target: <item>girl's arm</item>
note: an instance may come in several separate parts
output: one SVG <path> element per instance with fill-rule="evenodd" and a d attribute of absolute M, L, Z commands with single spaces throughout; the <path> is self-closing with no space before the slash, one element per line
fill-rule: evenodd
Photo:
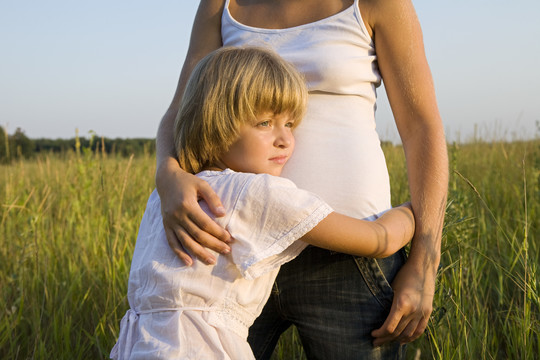
<path fill-rule="evenodd" d="M 318 247 L 359 256 L 378 258 L 383 258 L 394 254 L 411 240 L 414 234 L 414 217 L 409 202 L 399 207 L 390 210 L 374 221 L 360 220 L 336 213 L 331 213 L 301 239 L 304 241 Z"/>
<path fill-rule="evenodd" d="M 181 260 L 188 265 L 192 265 L 192 259 L 184 250 L 210 264 L 215 262 L 215 257 L 205 250 L 206 247 L 225 254 L 231 250 L 225 242 L 230 242 L 230 235 L 213 221 L 199 206 L 198 199 L 203 198 L 216 216 L 224 216 L 224 210 L 220 200 L 207 183 L 181 169 L 175 156 L 173 129 L 181 98 L 188 79 L 193 69 L 200 59 L 212 51 L 222 46 L 221 39 L 221 16 L 224 4 L 224 0 L 201 0 L 194 22 L 191 35 L 190 43 L 174 97 L 159 126 L 156 140 L 157 152 L 156 187 L 160 196 L 165 230 L 169 244 Z"/>
<path fill-rule="evenodd" d="M 410 0 L 362 0 L 361 9 L 368 28 L 372 32 L 378 59 L 378 63 L 405 152 L 412 206 L 415 214 L 416 230 L 407 262 L 398 273 L 393 282 L 394 296 L 390 313 L 382 327 L 372 332 L 375 346 L 392 341 L 409 342 L 419 337 L 425 329 L 432 310 L 436 274 L 440 259 L 441 236 L 446 202 L 448 175 L 448 164 L 445 139 L 442 122 L 438 110 L 432 78 L 425 54 L 421 29 L 414 9 Z"/>

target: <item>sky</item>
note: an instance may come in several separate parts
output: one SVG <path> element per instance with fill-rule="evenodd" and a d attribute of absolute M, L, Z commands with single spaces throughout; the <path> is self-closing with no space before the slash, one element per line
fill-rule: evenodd
<path fill-rule="evenodd" d="M 95 0 L 83 2 L 64 0 L 0 0 L 0 123 L 10 134 L 20 127 L 30 138 L 72 138 L 78 128 L 80 136 L 88 136 L 91 131 L 98 135 L 112 138 L 155 137 L 160 119 L 171 101 L 189 42 L 191 26 L 198 4 L 195 0 L 163 0 L 154 2 L 135 0 Z M 501 139 L 509 140 L 540 138 L 540 0 L 413 0 L 423 30 L 426 52 L 433 76 L 439 105 L 448 141 L 469 141 L 476 136 L 486 140 Z M 382 140 L 400 142 L 383 86 L 378 91 L 377 128 Z"/>

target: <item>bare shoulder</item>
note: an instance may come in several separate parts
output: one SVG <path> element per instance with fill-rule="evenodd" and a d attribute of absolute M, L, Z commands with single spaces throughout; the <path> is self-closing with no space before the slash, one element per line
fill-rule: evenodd
<path fill-rule="evenodd" d="M 198 8 L 195 20 L 203 20 L 215 22 L 220 22 L 221 15 L 223 11 L 225 4 L 225 0 L 201 0 Z"/>
<path fill-rule="evenodd" d="M 221 35 L 221 16 L 225 4 L 225 0 L 201 0 L 193 22 L 189 45 L 188 49 L 175 94 L 167 112 L 170 116 L 166 114 L 167 119 L 173 120 L 176 115 L 185 86 L 193 68 L 202 58 L 212 51 L 222 46 Z"/>
<path fill-rule="evenodd" d="M 223 9 L 225 5 L 226 0 L 200 0 L 199 9 L 200 10 L 204 10 L 212 12 Z"/>
<path fill-rule="evenodd" d="M 191 58 L 197 61 L 211 51 L 221 46 L 221 17 L 225 3 L 225 0 L 201 0 L 195 17 L 191 34 L 190 45 L 188 51 L 188 58 Z"/>
<path fill-rule="evenodd" d="M 364 21 L 371 36 L 375 35 L 378 28 L 392 27 L 394 25 L 398 25 L 412 20 L 416 21 L 416 14 L 411 0 L 359 0 L 358 4 Z"/>

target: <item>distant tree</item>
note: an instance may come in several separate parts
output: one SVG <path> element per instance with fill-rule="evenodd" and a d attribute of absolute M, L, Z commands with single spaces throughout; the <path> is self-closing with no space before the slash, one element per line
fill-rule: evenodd
<path fill-rule="evenodd" d="M 17 128 L 13 135 L 9 136 L 9 140 L 10 150 L 11 156 L 22 157 L 28 158 L 32 156 L 34 151 L 34 145 L 33 141 L 26 136 L 24 132 L 21 128 Z"/>
<path fill-rule="evenodd" d="M 0 126 L 0 161 L 6 162 L 17 157 L 30 157 L 35 153 L 49 153 L 64 154 L 76 151 L 76 143 L 79 142 L 81 151 L 96 153 L 104 152 L 113 156 L 128 157 L 132 155 L 147 155 L 152 154 L 155 150 L 155 139 L 151 138 L 129 138 L 125 139 L 119 138 L 112 139 L 108 138 L 101 138 L 94 136 L 87 138 L 83 137 L 67 139 L 51 139 L 43 138 L 29 139 L 21 128 L 17 128 L 15 133 L 6 137 L 6 131 Z"/>
<path fill-rule="evenodd" d="M 7 139 L 7 133 L 4 127 L 0 126 L 0 163 L 4 163 L 8 161 L 8 153 L 9 151 Z"/>

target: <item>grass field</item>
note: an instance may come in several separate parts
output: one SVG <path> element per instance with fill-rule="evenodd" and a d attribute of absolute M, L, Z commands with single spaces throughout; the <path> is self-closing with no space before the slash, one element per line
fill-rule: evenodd
<path fill-rule="evenodd" d="M 0 166 L 0 359 L 105 359 L 118 336 L 119 322 L 128 307 L 126 296 L 129 268 L 139 222 L 148 196 L 153 189 L 154 159 L 152 154 L 130 159 L 104 156 L 86 149 L 79 154 L 71 153 L 60 156 L 44 156 Z M 407 354 L 409 359 L 537 359 L 540 352 L 539 242 L 540 222 L 540 140 L 524 142 L 479 142 L 449 146 L 450 168 L 449 200 L 442 248 L 442 259 L 435 301 L 435 309 L 427 334 L 409 346 Z M 397 204 L 409 198 L 402 148 L 386 145 L 385 151 L 391 176 L 393 202 Z M 283 337 L 274 355 L 275 359 L 304 358 L 295 331 L 291 330 Z"/>

